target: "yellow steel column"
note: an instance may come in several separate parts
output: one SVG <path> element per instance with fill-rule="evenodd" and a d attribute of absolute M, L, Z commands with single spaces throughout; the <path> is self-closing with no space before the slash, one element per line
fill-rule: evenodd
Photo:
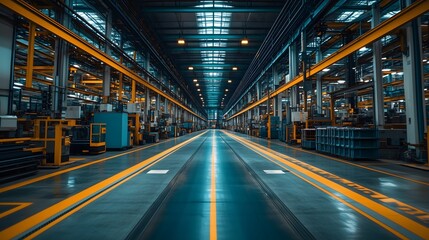
<path fill-rule="evenodd" d="M 296 136 L 297 129 L 296 124 L 293 124 L 293 133 L 292 133 L 293 135 L 292 139 L 295 140 L 297 140 L 297 134 Z"/>
<path fill-rule="evenodd" d="M 28 41 L 27 61 L 26 76 L 26 82 L 25 86 L 28 88 L 32 88 L 33 69 L 34 61 L 34 52 L 35 36 L 36 24 L 32 23 L 34 22 L 29 22 L 29 29 L 28 36 L 29 34 Z"/>
<path fill-rule="evenodd" d="M 62 125 L 61 123 L 57 123 L 55 126 L 54 147 L 54 165 L 56 166 L 60 166 L 61 162 L 62 150 Z"/>
<path fill-rule="evenodd" d="M 119 79 L 118 94 L 118 100 L 121 101 L 122 101 L 123 95 L 122 96 L 123 86 L 123 74 L 121 71 L 119 74 Z M 121 55 L 120 60 L 121 65 L 123 62 L 123 58 Z"/>
<path fill-rule="evenodd" d="M 131 80 L 132 84 L 131 100 L 132 103 L 134 103 L 136 102 L 136 81 L 133 79 Z M 134 61 L 136 61 L 137 57 L 137 51 L 134 51 L 133 56 Z"/>
<path fill-rule="evenodd" d="M 131 80 L 132 84 L 131 98 L 131 102 L 134 103 L 136 99 L 136 81 L 133 79 Z"/>
<path fill-rule="evenodd" d="M 267 126 L 268 124 L 267 129 L 267 138 L 270 139 L 271 139 L 271 117 L 272 116 L 268 115 L 268 122 Z"/>

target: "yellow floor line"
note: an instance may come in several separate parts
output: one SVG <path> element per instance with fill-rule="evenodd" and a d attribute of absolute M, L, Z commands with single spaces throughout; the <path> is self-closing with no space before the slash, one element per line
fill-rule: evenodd
<path fill-rule="evenodd" d="M 157 163 L 163 159 L 158 159 L 158 160 L 150 164 L 146 167 L 128 177 L 116 184 L 106 190 L 87 201 L 70 211 L 58 218 L 53 221 L 49 222 L 49 223 L 28 236 L 23 239 L 25 240 L 29 240 L 33 239 L 54 226 L 75 213 L 82 209 L 91 203 L 95 201 L 106 194 L 110 192 L 129 180 L 143 172 Z"/>
<path fill-rule="evenodd" d="M 284 147 L 302 152 L 303 152 L 314 155 L 329 159 L 343 163 L 357 167 L 359 167 L 367 170 L 376 172 L 395 177 L 403 179 L 409 181 L 429 186 L 428 182 L 421 181 L 414 179 L 408 178 L 403 176 L 380 170 L 368 167 L 358 164 L 348 161 L 323 154 L 306 150 L 304 149 L 288 146 L 285 143 Z M 271 144 L 275 144 L 279 146 L 284 146 L 282 145 L 274 142 Z"/>
<path fill-rule="evenodd" d="M 126 152 L 118 154 L 108 157 L 97 160 L 92 161 L 81 165 L 69 168 L 45 175 L 31 179 L 8 186 L 1 188 L 0 189 L 0 193 L 2 193 L 15 189 L 31 184 L 37 182 L 50 178 L 66 173 L 86 167 L 95 164 L 109 160 L 115 158 L 129 154 L 147 149 L 155 146 L 161 144 L 161 143 L 151 145 Z M 161 142 L 163 143 L 170 142 L 168 141 L 164 141 L 166 142 Z M 174 139 L 170 140 L 171 141 Z"/>
<path fill-rule="evenodd" d="M 303 167 L 307 169 L 328 179 L 335 179 L 336 181 L 346 185 L 365 194 L 370 197 L 380 202 L 386 203 L 399 210 L 419 219 L 424 222 L 429 221 L 429 213 L 422 210 L 413 206 L 407 204 L 396 199 L 392 198 L 353 182 L 343 178 L 304 162 L 297 159 L 281 153 L 275 151 L 269 148 L 264 147 L 257 144 L 249 140 L 249 144 L 251 144 L 258 147 L 258 146 L 284 159 L 286 159 L 293 163 Z"/>
<path fill-rule="evenodd" d="M 81 202 L 92 197 L 96 194 L 101 192 L 120 182 L 131 175 L 141 170 L 141 169 L 154 162 L 165 157 L 193 141 L 207 132 L 204 132 L 175 146 L 151 157 L 133 166 L 90 187 L 43 210 L 12 226 L 11 226 L 0 232 L 0 236 L 4 239 L 11 239 L 23 234 L 35 227 L 45 222 Z"/>
<path fill-rule="evenodd" d="M 217 238 L 217 225 L 216 194 L 216 161 L 217 157 L 216 150 L 216 145 L 215 132 L 213 132 L 212 139 L 212 146 L 211 167 L 211 192 L 210 197 L 211 195 L 210 204 L 210 240 L 216 240 Z"/>
<path fill-rule="evenodd" d="M 318 182 L 323 185 L 335 190 L 350 199 L 359 203 L 369 209 L 377 213 L 387 219 L 397 224 L 407 230 L 415 234 L 420 237 L 425 238 L 429 235 L 429 228 L 397 212 L 383 205 L 372 200 L 349 189 L 339 184 L 334 182 L 298 165 L 284 159 L 270 152 L 265 150 L 254 143 L 250 141 L 242 139 L 229 133 L 223 132 L 232 138 L 246 146 L 250 149 L 257 153 L 259 152 L 261 156 L 267 156 L 278 161 L 291 168 Z"/>
<path fill-rule="evenodd" d="M 258 153 L 261 156 L 277 165 L 282 168 L 286 170 L 294 175 L 299 178 L 316 188 L 335 199 L 340 202 L 359 213 L 392 233 L 401 239 L 406 239 L 407 237 L 394 229 L 386 224 L 385 224 L 367 213 L 348 202 L 331 192 L 321 187 L 309 180 L 285 167 L 285 166 L 269 158 L 268 158 L 262 154 Z"/>
<path fill-rule="evenodd" d="M 32 204 L 33 203 L 25 202 L 0 202 L 0 206 L 17 206 L 0 214 L 0 219 L 18 211 Z"/>

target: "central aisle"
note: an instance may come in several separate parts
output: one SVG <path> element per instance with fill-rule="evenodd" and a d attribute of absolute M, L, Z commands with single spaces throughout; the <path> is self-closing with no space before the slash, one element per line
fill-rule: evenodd
<path fill-rule="evenodd" d="M 185 167 L 177 179 L 176 183 L 170 190 L 151 219 L 143 232 L 133 234 L 130 238 L 159 239 L 199 239 L 216 238 L 216 233 L 218 239 L 296 239 L 297 237 L 286 223 L 283 215 L 275 206 L 243 163 L 223 140 L 219 131 L 211 130 L 208 137 Z M 215 224 L 210 225 L 210 219 L 216 219 Z M 211 193 L 214 186 L 216 193 Z"/>

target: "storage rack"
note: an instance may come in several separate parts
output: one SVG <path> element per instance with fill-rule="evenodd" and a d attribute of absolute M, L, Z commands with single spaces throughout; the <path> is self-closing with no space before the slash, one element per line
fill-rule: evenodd
<path fill-rule="evenodd" d="M 325 153 L 349 159 L 376 159 L 378 155 L 378 143 L 377 132 L 375 129 L 363 128 L 352 128 L 330 127 L 325 128 L 316 128 L 316 150 L 320 152 Z"/>

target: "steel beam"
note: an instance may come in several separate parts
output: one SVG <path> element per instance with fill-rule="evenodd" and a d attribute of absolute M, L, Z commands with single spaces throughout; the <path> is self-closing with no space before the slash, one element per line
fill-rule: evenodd
<path fill-rule="evenodd" d="M 196 72 L 200 73 L 198 72 L 207 73 L 229 73 L 233 74 L 234 73 L 242 71 L 241 72 L 245 69 L 241 70 L 240 67 L 238 70 L 234 71 L 231 69 L 196 69 L 192 70 L 192 72 Z"/>
<path fill-rule="evenodd" d="M 185 47 L 181 48 L 176 47 L 173 49 L 171 49 L 171 52 L 175 53 L 179 53 L 195 51 L 201 52 L 202 51 L 219 51 L 228 52 L 232 51 L 239 52 L 255 52 L 259 49 L 252 47 Z"/>
<path fill-rule="evenodd" d="M 253 34 L 246 34 L 248 35 L 240 34 L 193 34 L 189 35 L 171 34 L 162 34 L 161 38 L 167 40 L 177 40 L 178 38 L 182 38 L 186 40 L 212 40 L 217 39 L 215 40 L 222 39 L 228 40 L 232 39 L 236 39 L 239 40 L 245 38 L 249 39 L 249 42 L 252 42 L 252 40 L 263 40 L 265 39 L 265 35 L 261 34 L 257 35 Z"/>
<path fill-rule="evenodd" d="M 358 37 L 335 52 L 331 55 L 309 69 L 309 70 L 306 74 L 307 78 L 311 77 L 326 68 L 363 47 L 369 45 L 387 34 L 429 11 L 429 1 L 425 0 L 418 0 L 391 18 L 385 21 Z M 289 89 L 303 81 L 303 76 L 302 74 L 280 87 L 270 94 L 270 98 L 276 96 L 282 92 Z M 265 96 L 256 102 L 234 114 L 228 120 L 232 119 L 257 106 L 267 101 L 269 97 Z"/>
<path fill-rule="evenodd" d="M 197 13 L 212 12 L 235 13 L 265 13 L 270 12 L 277 13 L 281 11 L 281 7 L 259 7 L 255 8 L 239 7 L 230 7 L 226 8 L 214 7 L 162 7 L 148 7 L 146 8 L 142 8 L 142 12 L 147 13 Z"/>
<path fill-rule="evenodd" d="M 44 14 L 34 7 L 22 0 L 2 0 L 0 4 L 14 12 L 26 18 L 32 22 L 40 26 L 50 32 L 63 39 L 103 62 L 107 65 L 117 70 L 132 79 L 143 85 L 147 88 L 163 96 L 190 113 L 203 120 L 206 120 L 178 101 L 157 88 L 128 68 L 124 66 L 105 53 L 95 47 L 70 30 Z"/>
<path fill-rule="evenodd" d="M 204 68 L 207 67 L 222 67 L 227 68 L 238 67 L 238 68 L 242 67 L 246 67 L 249 65 L 239 64 L 212 64 L 209 63 L 205 64 L 189 64 L 183 65 L 181 66 L 187 68 L 189 66 L 201 68 L 200 67 Z M 208 69 L 206 70 L 210 71 L 210 69 Z"/>

